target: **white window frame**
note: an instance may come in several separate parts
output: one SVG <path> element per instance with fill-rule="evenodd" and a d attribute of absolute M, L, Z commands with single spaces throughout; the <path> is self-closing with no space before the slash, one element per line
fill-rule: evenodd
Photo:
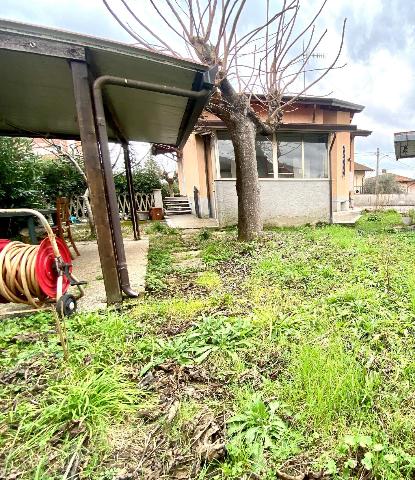
<path fill-rule="evenodd" d="M 327 177 L 304 177 L 305 172 L 304 137 L 304 133 L 301 133 L 301 167 L 302 175 L 301 177 L 293 178 L 279 177 L 278 158 L 277 133 L 273 135 L 274 153 L 273 152 L 274 172 L 274 178 L 282 180 L 329 180 L 329 161 L 328 140 L 326 143 L 326 162 L 325 169 L 327 173 Z"/>

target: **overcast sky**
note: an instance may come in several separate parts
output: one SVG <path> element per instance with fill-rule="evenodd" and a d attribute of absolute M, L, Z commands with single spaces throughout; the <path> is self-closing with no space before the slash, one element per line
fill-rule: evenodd
<path fill-rule="evenodd" d="M 329 60 L 335 51 L 343 18 L 347 16 L 346 40 L 341 60 L 348 63 L 345 68 L 331 73 L 324 81 L 308 94 L 324 94 L 367 106 L 364 112 L 356 115 L 353 122 L 361 128 L 373 131 L 371 137 L 356 140 L 356 161 L 375 167 L 375 147 L 380 148 L 382 154 L 381 167 L 405 175 L 415 177 L 415 160 L 396 161 L 393 152 L 393 132 L 415 130 L 415 57 L 413 53 L 415 40 L 415 10 L 408 0 L 330 0 L 319 20 L 319 27 L 329 29 L 328 40 L 319 51 Z M 106 10 L 101 0 L 0 0 L 0 18 L 4 18 L 84 33 L 127 42 L 133 42 Z M 302 17 L 307 18 L 321 3 L 316 0 L 302 0 Z M 137 11 L 140 7 L 140 0 L 130 0 L 131 5 L 136 5 Z M 262 0 L 248 0 L 249 7 L 256 5 Z M 324 66 L 324 60 L 315 60 L 314 66 Z"/>

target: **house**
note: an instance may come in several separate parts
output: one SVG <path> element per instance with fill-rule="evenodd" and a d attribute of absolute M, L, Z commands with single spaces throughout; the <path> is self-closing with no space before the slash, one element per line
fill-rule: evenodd
<path fill-rule="evenodd" d="M 401 175 L 393 174 L 395 178 L 396 181 L 401 185 L 404 192 L 405 193 L 414 193 L 415 191 L 415 179 Z"/>
<path fill-rule="evenodd" d="M 382 173 L 383 174 L 379 175 L 379 178 L 383 176 L 384 175 L 392 176 L 395 180 L 396 182 L 400 184 L 402 191 L 402 193 L 415 193 L 415 179 L 390 172 L 387 172 L 386 169 L 382 169 Z M 377 177 L 372 177 L 375 178 Z"/>
<path fill-rule="evenodd" d="M 300 97 L 284 114 L 280 128 L 273 136 L 258 136 L 256 143 L 257 165 L 259 177 L 262 215 L 264 224 L 275 225 L 296 225 L 321 221 L 331 221 L 333 212 L 349 210 L 354 192 L 354 139 L 358 136 L 368 136 L 372 132 L 359 129 L 351 123 L 355 114 L 364 110 L 363 106 L 333 98 L 321 97 Z M 212 114 L 205 113 L 199 122 L 200 130 L 190 136 L 178 160 L 178 178 L 181 195 L 187 196 L 193 213 L 201 217 L 212 217 L 217 219 L 220 226 L 235 224 L 237 220 L 236 168 L 232 143 L 223 122 Z M 260 114 L 261 108 L 260 104 L 253 102 L 252 107 Z"/>
<path fill-rule="evenodd" d="M 355 162 L 354 163 L 354 193 L 357 194 L 363 193 L 363 188 L 366 172 L 371 172 L 375 170 L 372 168 L 362 164 Z"/>

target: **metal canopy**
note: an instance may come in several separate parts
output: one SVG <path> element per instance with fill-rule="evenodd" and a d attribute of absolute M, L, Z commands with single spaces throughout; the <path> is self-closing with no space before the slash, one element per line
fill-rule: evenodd
<path fill-rule="evenodd" d="M 71 70 L 69 61 L 87 61 L 90 76 L 94 78 L 104 75 L 110 75 L 191 90 L 202 90 L 204 81 L 209 81 L 207 66 L 146 51 L 132 46 L 93 37 L 8 21 L 0 20 L 0 116 L 0 135 L 49 136 L 56 138 L 69 138 L 78 139 L 80 135 L 75 104 Z M 104 104 L 117 122 L 119 128 L 125 140 L 179 145 L 184 143 L 192 127 L 191 120 L 196 119 L 202 108 L 199 102 L 187 98 L 160 93 L 136 90 L 111 85 L 104 88 Z M 108 133 L 112 140 L 117 136 L 109 124 Z"/>
<path fill-rule="evenodd" d="M 108 139 L 115 139 L 123 144 L 131 215 L 136 215 L 134 191 L 131 179 L 131 164 L 128 149 L 128 140 L 168 144 L 179 147 L 183 146 L 208 100 L 213 87 L 213 72 L 206 66 L 150 52 L 123 44 L 46 28 L 0 20 L 0 135 L 7 135 L 81 139 L 84 160 L 96 230 L 98 247 L 108 303 L 116 303 L 122 300 L 122 293 L 133 298 L 138 295 L 130 286 L 109 149 Z M 138 228 L 133 234 L 138 239 Z"/>

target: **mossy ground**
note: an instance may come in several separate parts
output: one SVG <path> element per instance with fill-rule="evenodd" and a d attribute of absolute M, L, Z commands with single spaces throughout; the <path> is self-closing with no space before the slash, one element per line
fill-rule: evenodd
<path fill-rule="evenodd" d="M 53 316 L 43 313 L 0 323 L 1 372 L 0 463 L 0 478 L 45 479 L 71 478 L 74 472 L 82 479 L 214 478 L 219 479 L 275 478 L 277 470 L 293 475 L 312 471 L 324 478 L 357 478 L 410 479 L 415 476 L 415 275 L 414 271 L 415 241 L 414 231 L 396 229 L 401 217 L 394 212 L 365 215 L 354 228 L 327 226 L 267 230 L 257 242 L 237 243 L 235 230 L 184 234 L 158 226 L 151 233 L 147 294 L 140 301 L 126 305 L 125 309 L 78 315 L 66 321 L 71 357 L 65 364 L 55 332 Z M 193 261 L 180 264 L 188 255 Z"/>

